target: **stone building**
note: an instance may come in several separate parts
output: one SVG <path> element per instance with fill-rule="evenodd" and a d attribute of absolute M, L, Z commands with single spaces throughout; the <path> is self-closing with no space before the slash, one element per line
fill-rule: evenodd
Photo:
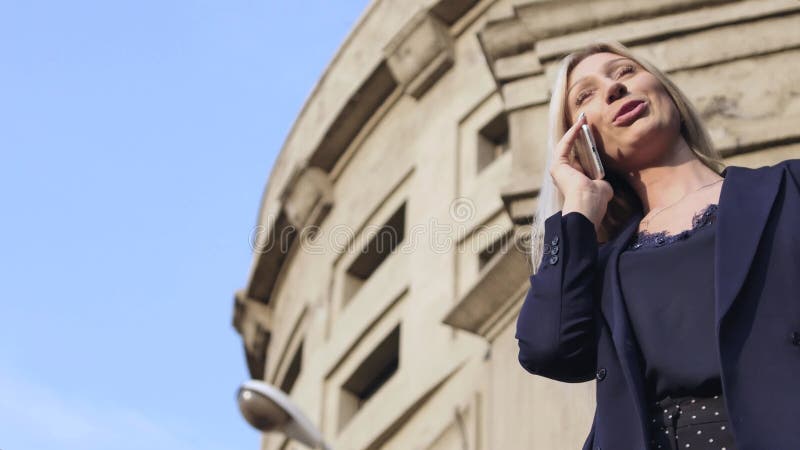
<path fill-rule="evenodd" d="M 233 324 L 242 337 L 251 376 L 281 387 L 306 412 L 334 449 L 468 450 L 579 449 L 588 433 L 594 409 L 595 382 L 562 384 L 529 374 L 518 364 L 514 322 L 528 287 L 529 265 L 521 248 L 537 199 L 545 156 L 549 89 L 558 59 L 594 37 L 607 37 L 620 41 L 664 70 L 691 98 L 729 164 L 757 167 L 800 156 L 800 3 L 796 0 L 561 0 L 373 0 L 319 80 L 291 130 L 268 179 L 253 237 L 254 257 L 247 285 L 235 293 Z M 304 446 L 272 433 L 263 435 L 262 449 L 300 449 Z"/>

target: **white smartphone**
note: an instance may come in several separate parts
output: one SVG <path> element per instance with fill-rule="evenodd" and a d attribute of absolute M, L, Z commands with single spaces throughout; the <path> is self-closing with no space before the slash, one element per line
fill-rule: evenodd
<path fill-rule="evenodd" d="M 575 140 L 575 153 L 579 162 L 587 176 L 591 179 L 596 180 L 604 178 L 605 173 L 596 144 L 588 124 L 583 124 L 579 131 L 580 136 Z"/>

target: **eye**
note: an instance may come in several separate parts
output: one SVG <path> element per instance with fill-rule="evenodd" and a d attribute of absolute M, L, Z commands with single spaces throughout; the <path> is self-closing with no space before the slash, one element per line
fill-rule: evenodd
<path fill-rule="evenodd" d="M 575 105 L 578 106 L 579 106 L 588 95 L 590 91 L 584 90 L 585 91 L 581 91 L 577 96 L 575 100 Z M 588 94 L 587 95 L 583 95 L 586 94 Z"/>
<path fill-rule="evenodd" d="M 618 72 L 620 76 L 621 76 L 626 73 L 635 71 L 634 70 L 634 67 L 630 65 L 625 65 Z"/>
<path fill-rule="evenodd" d="M 591 94 L 591 90 L 580 91 L 575 100 L 575 105 L 580 106 L 585 98 L 586 98 L 590 92 Z M 631 65 L 624 65 L 619 69 L 617 73 L 619 78 L 623 75 L 634 71 L 636 69 Z"/>

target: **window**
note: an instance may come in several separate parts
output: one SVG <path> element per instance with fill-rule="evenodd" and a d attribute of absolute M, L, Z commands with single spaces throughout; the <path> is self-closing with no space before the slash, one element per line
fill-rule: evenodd
<path fill-rule="evenodd" d="M 293 357 L 291 362 L 283 378 L 280 388 L 283 392 L 290 393 L 299 375 L 301 368 L 303 348 L 303 342 L 301 342 Z"/>
<path fill-rule="evenodd" d="M 498 158 L 509 149 L 509 138 L 508 121 L 505 113 L 500 113 L 480 130 L 478 136 L 477 172 L 481 171 Z"/>
<path fill-rule="evenodd" d="M 343 300 L 345 304 L 355 295 L 364 283 L 387 258 L 404 239 L 405 229 L 405 203 L 403 203 L 387 221 L 374 235 L 366 246 L 362 250 L 346 271 L 344 285 Z"/>
<path fill-rule="evenodd" d="M 392 377 L 399 367 L 399 354 L 400 328 L 398 324 L 376 347 L 361 363 L 354 371 L 352 375 L 344 382 L 341 388 L 341 397 L 339 420 L 339 431 L 343 428 L 362 406 Z"/>

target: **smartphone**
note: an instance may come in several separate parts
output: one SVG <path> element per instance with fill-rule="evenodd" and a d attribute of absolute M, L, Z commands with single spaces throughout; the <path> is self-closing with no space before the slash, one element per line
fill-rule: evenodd
<path fill-rule="evenodd" d="M 600 157 L 599 152 L 588 124 L 583 124 L 579 131 L 580 136 L 575 140 L 575 153 L 579 162 L 587 176 L 591 179 L 596 180 L 604 178 L 605 172 Z"/>

